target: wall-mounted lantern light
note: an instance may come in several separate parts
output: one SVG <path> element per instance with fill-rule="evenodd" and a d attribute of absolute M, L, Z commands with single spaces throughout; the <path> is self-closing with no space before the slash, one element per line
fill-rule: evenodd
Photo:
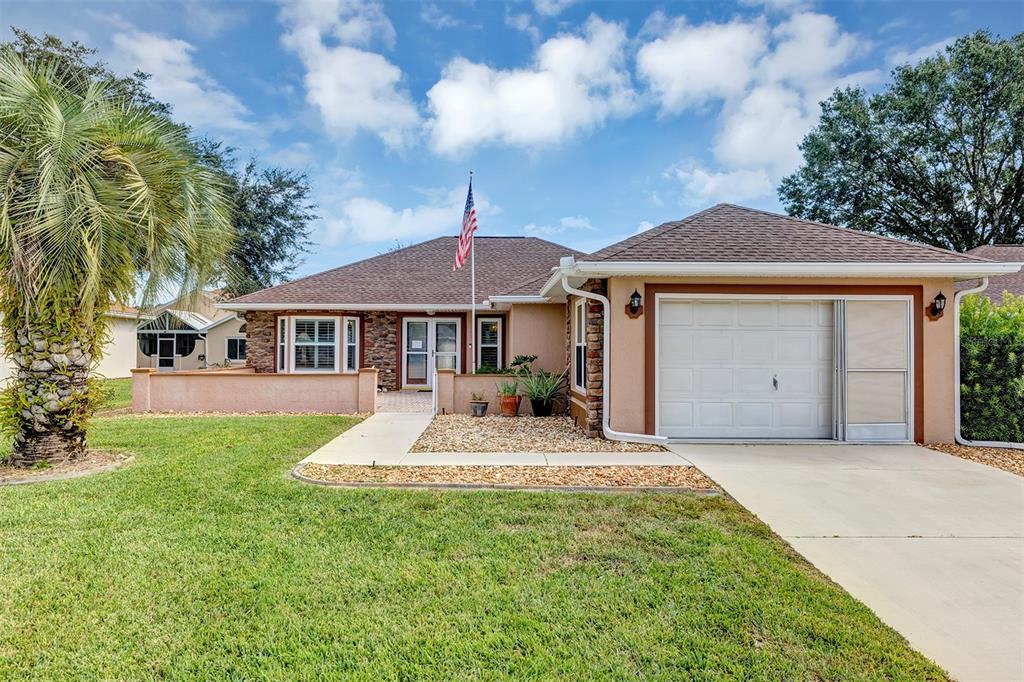
<path fill-rule="evenodd" d="M 630 296 L 628 304 L 626 306 L 626 313 L 629 317 L 634 319 L 643 314 L 642 298 L 641 294 L 635 289 L 633 293 Z"/>
<path fill-rule="evenodd" d="M 940 291 L 932 301 L 927 312 L 930 319 L 935 320 L 939 319 L 943 314 L 947 299 Z"/>

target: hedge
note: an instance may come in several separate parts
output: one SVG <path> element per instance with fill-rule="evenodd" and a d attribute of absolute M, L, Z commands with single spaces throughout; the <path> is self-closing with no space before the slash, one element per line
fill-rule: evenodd
<path fill-rule="evenodd" d="M 987 298 L 979 296 L 965 296 L 961 306 L 961 393 L 962 432 L 967 439 L 1015 442 L 1024 442 L 1024 297 L 1006 293 L 1002 304 L 995 304 Z"/>

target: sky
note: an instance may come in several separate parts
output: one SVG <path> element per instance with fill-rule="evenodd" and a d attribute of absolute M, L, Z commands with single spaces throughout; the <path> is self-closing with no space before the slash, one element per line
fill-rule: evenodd
<path fill-rule="evenodd" d="M 894 66 L 931 56 L 958 37 L 983 28 L 1005 37 L 1024 30 L 1024 6 L 1017 2 L 715 2 L 585 2 L 578 0 L 399 2 L 336 0 L 71 2 L 4 0 L 0 5 L 1 40 L 11 39 L 10 26 L 83 42 L 119 73 L 148 72 L 154 97 L 173 105 L 173 117 L 263 163 L 297 169 L 309 175 L 320 217 L 311 230 L 314 245 L 295 275 L 314 273 L 440 235 L 459 233 L 468 174 L 472 169 L 481 235 L 532 235 L 589 252 L 668 220 L 676 220 L 721 201 L 778 211 L 777 182 L 800 165 L 799 142 L 818 120 L 821 102 L 838 86 L 883 89 Z"/>

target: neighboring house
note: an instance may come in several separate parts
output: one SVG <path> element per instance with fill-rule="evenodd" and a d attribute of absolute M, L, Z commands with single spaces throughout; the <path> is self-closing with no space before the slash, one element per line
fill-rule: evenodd
<path fill-rule="evenodd" d="M 153 368 L 165 371 L 202 369 L 213 366 L 245 365 L 246 356 L 245 321 L 232 312 L 214 307 L 221 298 L 220 291 L 202 292 L 198 297 L 182 297 L 151 310 L 151 318 L 140 324 L 135 331 L 137 336 L 136 367 Z"/>
<path fill-rule="evenodd" d="M 1004 293 L 1008 292 L 1019 297 L 1024 295 L 1024 270 L 1019 272 L 991 277 L 987 288 L 978 294 L 988 298 L 995 303 L 1001 303 L 1004 297 Z M 993 261 L 1016 263 L 1024 262 L 1024 245 L 988 245 L 977 247 L 966 253 Z M 978 285 L 978 281 L 967 281 L 957 283 L 957 291 Z"/>
<path fill-rule="evenodd" d="M 430 387 L 435 369 L 450 368 L 462 374 L 481 364 L 505 365 L 518 353 L 538 354 L 537 366 L 556 371 L 570 370 L 570 412 L 591 435 L 602 433 L 604 408 L 613 431 L 702 440 L 813 440 L 934 442 L 954 439 L 953 315 L 928 315 L 931 302 L 941 292 L 952 293 L 955 281 L 1009 273 L 1020 266 L 726 204 L 720 204 L 681 221 L 666 223 L 589 255 L 531 237 L 478 237 L 476 241 L 477 303 L 476 334 L 469 333 L 469 268 L 451 272 L 457 238 L 443 237 L 217 304 L 219 308 L 245 313 L 248 363 L 257 372 L 353 372 L 362 367 L 377 367 L 382 389 Z"/>
<path fill-rule="evenodd" d="M 150 319 L 134 307 L 113 304 L 107 314 L 109 340 L 104 346 L 103 355 L 94 371 L 97 375 L 107 378 L 124 378 L 131 376 L 131 371 L 136 365 L 136 348 L 137 344 L 136 329 L 139 322 Z M 0 356 L 0 382 L 4 381 L 13 373 L 13 364 L 7 359 Z"/>

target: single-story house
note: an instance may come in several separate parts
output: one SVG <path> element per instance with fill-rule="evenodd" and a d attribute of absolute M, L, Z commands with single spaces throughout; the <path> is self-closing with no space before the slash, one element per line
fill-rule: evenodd
<path fill-rule="evenodd" d="M 986 297 L 996 303 L 1001 303 L 1006 292 L 1019 297 L 1024 297 L 1024 270 L 1017 272 L 991 277 L 986 289 L 977 294 Z M 1024 245 L 1010 245 L 999 244 L 976 247 L 966 253 L 993 261 L 1016 263 L 1024 262 Z M 964 281 L 957 283 L 957 290 L 961 290 L 975 286 L 977 282 Z"/>
<path fill-rule="evenodd" d="M 216 304 L 222 297 L 219 291 L 205 291 L 195 296 L 184 296 L 153 309 L 149 318 L 141 322 L 135 331 L 137 337 L 135 366 L 141 368 L 153 368 L 161 371 L 194 370 L 217 366 L 244 366 L 246 358 L 245 320 L 233 312 L 217 308 Z"/>
<path fill-rule="evenodd" d="M 131 370 L 136 367 L 137 326 L 142 322 L 149 320 L 150 316 L 133 307 L 114 303 L 106 313 L 109 338 L 103 349 L 103 355 L 94 371 L 97 375 L 107 378 L 125 378 L 131 376 Z M 14 374 L 14 364 L 0 355 L 0 385 Z"/>
<path fill-rule="evenodd" d="M 484 363 L 502 367 L 518 353 L 538 355 L 537 366 L 554 371 L 569 370 L 569 412 L 590 433 L 642 434 L 694 440 L 809 440 L 931 442 L 954 440 L 954 321 L 940 308 L 957 281 L 1011 273 L 1021 266 L 722 203 L 680 221 L 669 222 L 587 255 L 534 237 L 477 237 L 476 242 L 476 326 L 470 331 L 470 269 L 452 270 L 457 238 L 443 237 L 217 304 L 246 316 L 247 364 L 258 373 L 344 373 L 375 366 L 382 389 L 430 388 L 436 369 L 467 373 Z"/>

